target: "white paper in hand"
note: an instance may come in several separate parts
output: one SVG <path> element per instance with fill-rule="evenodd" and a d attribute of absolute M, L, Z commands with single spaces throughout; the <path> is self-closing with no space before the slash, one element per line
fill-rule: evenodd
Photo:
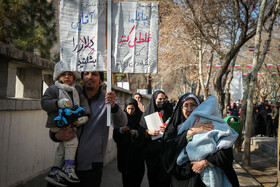
<path fill-rule="evenodd" d="M 145 120 L 148 128 L 150 130 L 158 130 L 161 128 L 159 127 L 163 125 L 163 124 L 162 120 L 158 113 L 159 112 L 154 112 L 156 113 L 153 113 L 144 117 Z M 162 137 L 163 133 L 162 132 L 157 136 L 152 136 L 152 140 L 154 140 Z"/>

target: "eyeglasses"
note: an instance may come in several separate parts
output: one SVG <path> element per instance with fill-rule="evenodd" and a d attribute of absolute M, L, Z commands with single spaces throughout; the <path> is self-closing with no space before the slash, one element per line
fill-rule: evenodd
<path fill-rule="evenodd" d="M 195 103 L 185 103 L 183 106 L 184 109 L 187 109 L 189 106 L 192 110 L 193 109 L 197 108 L 198 105 Z"/>

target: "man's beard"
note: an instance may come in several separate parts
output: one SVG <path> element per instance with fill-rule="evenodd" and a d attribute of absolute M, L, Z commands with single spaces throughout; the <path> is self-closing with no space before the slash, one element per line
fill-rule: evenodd
<path fill-rule="evenodd" d="M 85 86 L 85 89 L 90 91 L 94 90 L 94 87 L 89 87 Z"/>

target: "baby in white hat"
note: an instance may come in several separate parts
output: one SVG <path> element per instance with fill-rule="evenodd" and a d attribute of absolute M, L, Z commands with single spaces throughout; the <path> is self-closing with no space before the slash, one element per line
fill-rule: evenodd
<path fill-rule="evenodd" d="M 69 108 L 70 109 L 76 106 L 80 106 L 85 109 L 85 116 L 79 118 L 75 123 L 76 127 L 85 124 L 88 120 L 88 116 L 86 116 L 90 114 L 90 109 L 87 100 L 83 94 L 82 88 L 76 85 L 75 85 L 74 81 L 80 78 L 79 73 L 70 71 L 64 71 L 67 69 L 67 65 L 60 61 L 55 65 L 53 77 L 55 84 L 49 87 L 44 94 L 41 101 L 42 108 L 48 113 L 48 119 L 46 125 L 52 132 L 58 132 L 68 127 L 59 128 L 55 122 L 54 118 L 58 116 L 59 109 Z M 45 179 L 49 182 L 57 186 L 67 186 L 66 180 L 71 183 L 77 183 L 80 181 L 75 172 L 75 168 L 74 164 L 75 156 L 78 145 L 78 138 L 76 137 L 69 141 L 59 142 L 55 157 L 54 164 L 49 175 Z"/>

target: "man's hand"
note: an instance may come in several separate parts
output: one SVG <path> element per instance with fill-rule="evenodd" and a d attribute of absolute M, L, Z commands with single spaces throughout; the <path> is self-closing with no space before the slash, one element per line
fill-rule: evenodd
<path fill-rule="evenodd" d="M 108 91 L 105 96 L 105 103 L 107 104 L 111 104 L 111 107 L 114 108 L 115 107 L 116 99 L 117 97 L 115 93 L 111 91 Z"/>
<path fill-rule="evenodd" d="M 76 137 L 76 133 L 75 133 L 74 129 L 73 129 L 69 126 L 65 128 L 64 128 L 55 134 L 55 138 L 60 141 L 69 141 L 75 138 Z"/>

